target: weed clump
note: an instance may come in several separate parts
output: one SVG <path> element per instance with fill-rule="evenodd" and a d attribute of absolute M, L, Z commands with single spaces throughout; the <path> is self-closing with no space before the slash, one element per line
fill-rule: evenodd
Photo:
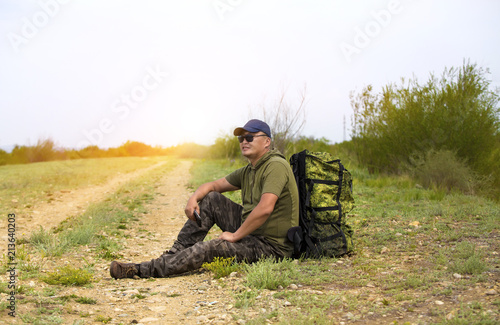
<path fill-rule="evenodd" d="M 280 287 L 287 287 L 292 283 L 292 279 L 297 278 L 297 269 L 291 259 L 284 259 L 278 263 L 274 258 L 265 258 L 255 263 L 246 265 L 245 270 L 247 273 L 246 281 L 248 286 L 258 289 L 276 290 Z"/>
<path fill-rule="evenodd" d="M 58 238 L 58 236 L 45 230 L 40 225 L 40 228 L 32 233 L 29 239 L 29 242 L 46 256 L 60 256 L 67 250 L 68 246 L 68 242 L 63 239 Z"/>
<path fill-rule="evenodd" d="M 235 262 L 235 257 L 227 258 L 219 257 L 215 257 L 213 261 L 209 263 L 203 263 L 202 268 L 206 269 L 214 274 L 214 278 L 216 279 L 230 275 L 232 272 L 236 272 L 240 270 L 241 266 Z"/>
<path fill-rule="evenodd" d="M 42 280 L 48 284 L 54 285 L 77 286 L 82 286 L 91 283 L 92 279 L 92 274 L 86 270 L 80 269 L 76 269 L 69 266 L 65 266 L 57 270 L 58 271 L 48 273 Z"/>
<path fill-rule="evenodd" d="M 477 250 L 475 244 L 470 242 L 464 241 L 457 244 L 454 254 L 454 260 L 451 265 L 451 271 L 461 274 L 480 274 L 488 269 L 487 264 L 483 260 L 481 252 Z"/>

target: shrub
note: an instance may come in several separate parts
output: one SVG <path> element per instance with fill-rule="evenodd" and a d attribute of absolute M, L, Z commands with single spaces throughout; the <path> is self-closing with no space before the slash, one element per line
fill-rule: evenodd
<path fill-rule="evenodd" d="M 469 168 L 465 161 L 459 158 L 453 151 L 447 150 L 430 150 L 422 157 L 417 158 L 412 160 L 413 166 L 411 169 L 414 176 L 424 187 L 450 191 L 457 190 L 466 193 L 472 193 L 480 180 L 479 176 Z"/>
<path fill-rule="evenodd" d="M 430 150 L 453 150 L 460 159 L 464 159 L 471 167 L 485 175 L 492 173 L 495 165 L 487 162 L 492 157 L 490 153 L 498 146 L 500 118 L 498 89 L 490 89 L 491 81 L 487 79 L 488 70 L 467 62 L 460 68 L 447 68 L 439 79 L 432 75 L 424 85 L 415 80 L 402 80 L 401 85 L 389 84 L 379 93 L 374 92 L 372 87 L 368 86 L 357 94 L 351 93 L 351 104 L 354 109 L 352 138 L 355 150 L 361 163 L 368 167 L 370 171 L 380 171 L 399 174 L 401 166 L 409 162 L 413 154 L 421 155 Z"/>

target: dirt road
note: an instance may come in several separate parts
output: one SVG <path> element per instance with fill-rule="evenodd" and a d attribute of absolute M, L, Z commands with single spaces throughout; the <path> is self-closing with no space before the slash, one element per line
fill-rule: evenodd
<path fill-rule="evenodd" d="M 104 184 L 87 187 L 75 190 L 61 191 L 56 193 L 49 202 L 41 202 L 36 205 L 30 213 L 18 215 L 18 233 L 23 233 L 28 234 L 42 226 L 47 230 L 58 225 L 63 221 L 70 216 L 75 216 L 84 212 L 91 203 L 101 201 L 110 194 L 115 192 L 118 188 L 131 180 L 165 164 L 167 162 L 163 161 L 154 165 L 125 174 L 120 174 Z"/>

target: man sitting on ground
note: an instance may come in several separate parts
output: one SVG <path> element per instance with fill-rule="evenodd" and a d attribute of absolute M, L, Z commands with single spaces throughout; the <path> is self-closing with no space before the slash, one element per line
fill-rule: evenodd
<path fill-rule="evenodd" d="M 264 257 L 274 257 L 278 259 L 291 256 L 294 247 L 287 237 L 288 229 L 298 225 L 299 213 L 299 202 L 297 186 L 290 166 L 283 155 L 271 147 L 271 130 L 265 122 L 254 119 L 249 121 L 242 127 L 234 129 L 234 135 L 238 136 L 241 152 L 249 161 L 248 165 L 237 170 L 223 178 L 201 185 L 189 199 L 185 208 L 185 214 L 189 218 L 181 230 L 171 249 L 156 259 L 138 264 L 113 261 L 110 266 L 110 274 L 114 279 L 140 277 L 165 277 L 198 269 L 206 262 L 212 262 L 215 257 L 229 258 L 234 256 L 237 261 L 254 262 Z M 221 195 L 222 192 L 241 190 L 242 206 Z M 217 239 L 202 241 L 215 223 L 223 232 Z M 194 213 L 195 209 L 201 215 L 201 226 L 197 225 Z"/>

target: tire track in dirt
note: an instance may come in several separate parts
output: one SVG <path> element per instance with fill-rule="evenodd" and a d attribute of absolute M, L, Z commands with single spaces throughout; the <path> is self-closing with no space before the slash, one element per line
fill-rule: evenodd
<path fill-rule="evenodd" d="M 82 214 L 90 204 L 104 200 L 107 196 L 116 191 L 124 184 L 144 174 L 165 164 L 166 160 L 150 166 L 129 173 L 116 176 L 104 184 L 87 187 L 69 191 L 62 191 L 57 193 L 55 198 L 50 202 L 43 202 L 34 206 L 33 210 L 25 213 L 21 213 L 17 215 L 17 232 L 27 235 L 37 229 L 41 226 L 47 229 L 58 226 L 63 221 L 69 217 Z"/>

